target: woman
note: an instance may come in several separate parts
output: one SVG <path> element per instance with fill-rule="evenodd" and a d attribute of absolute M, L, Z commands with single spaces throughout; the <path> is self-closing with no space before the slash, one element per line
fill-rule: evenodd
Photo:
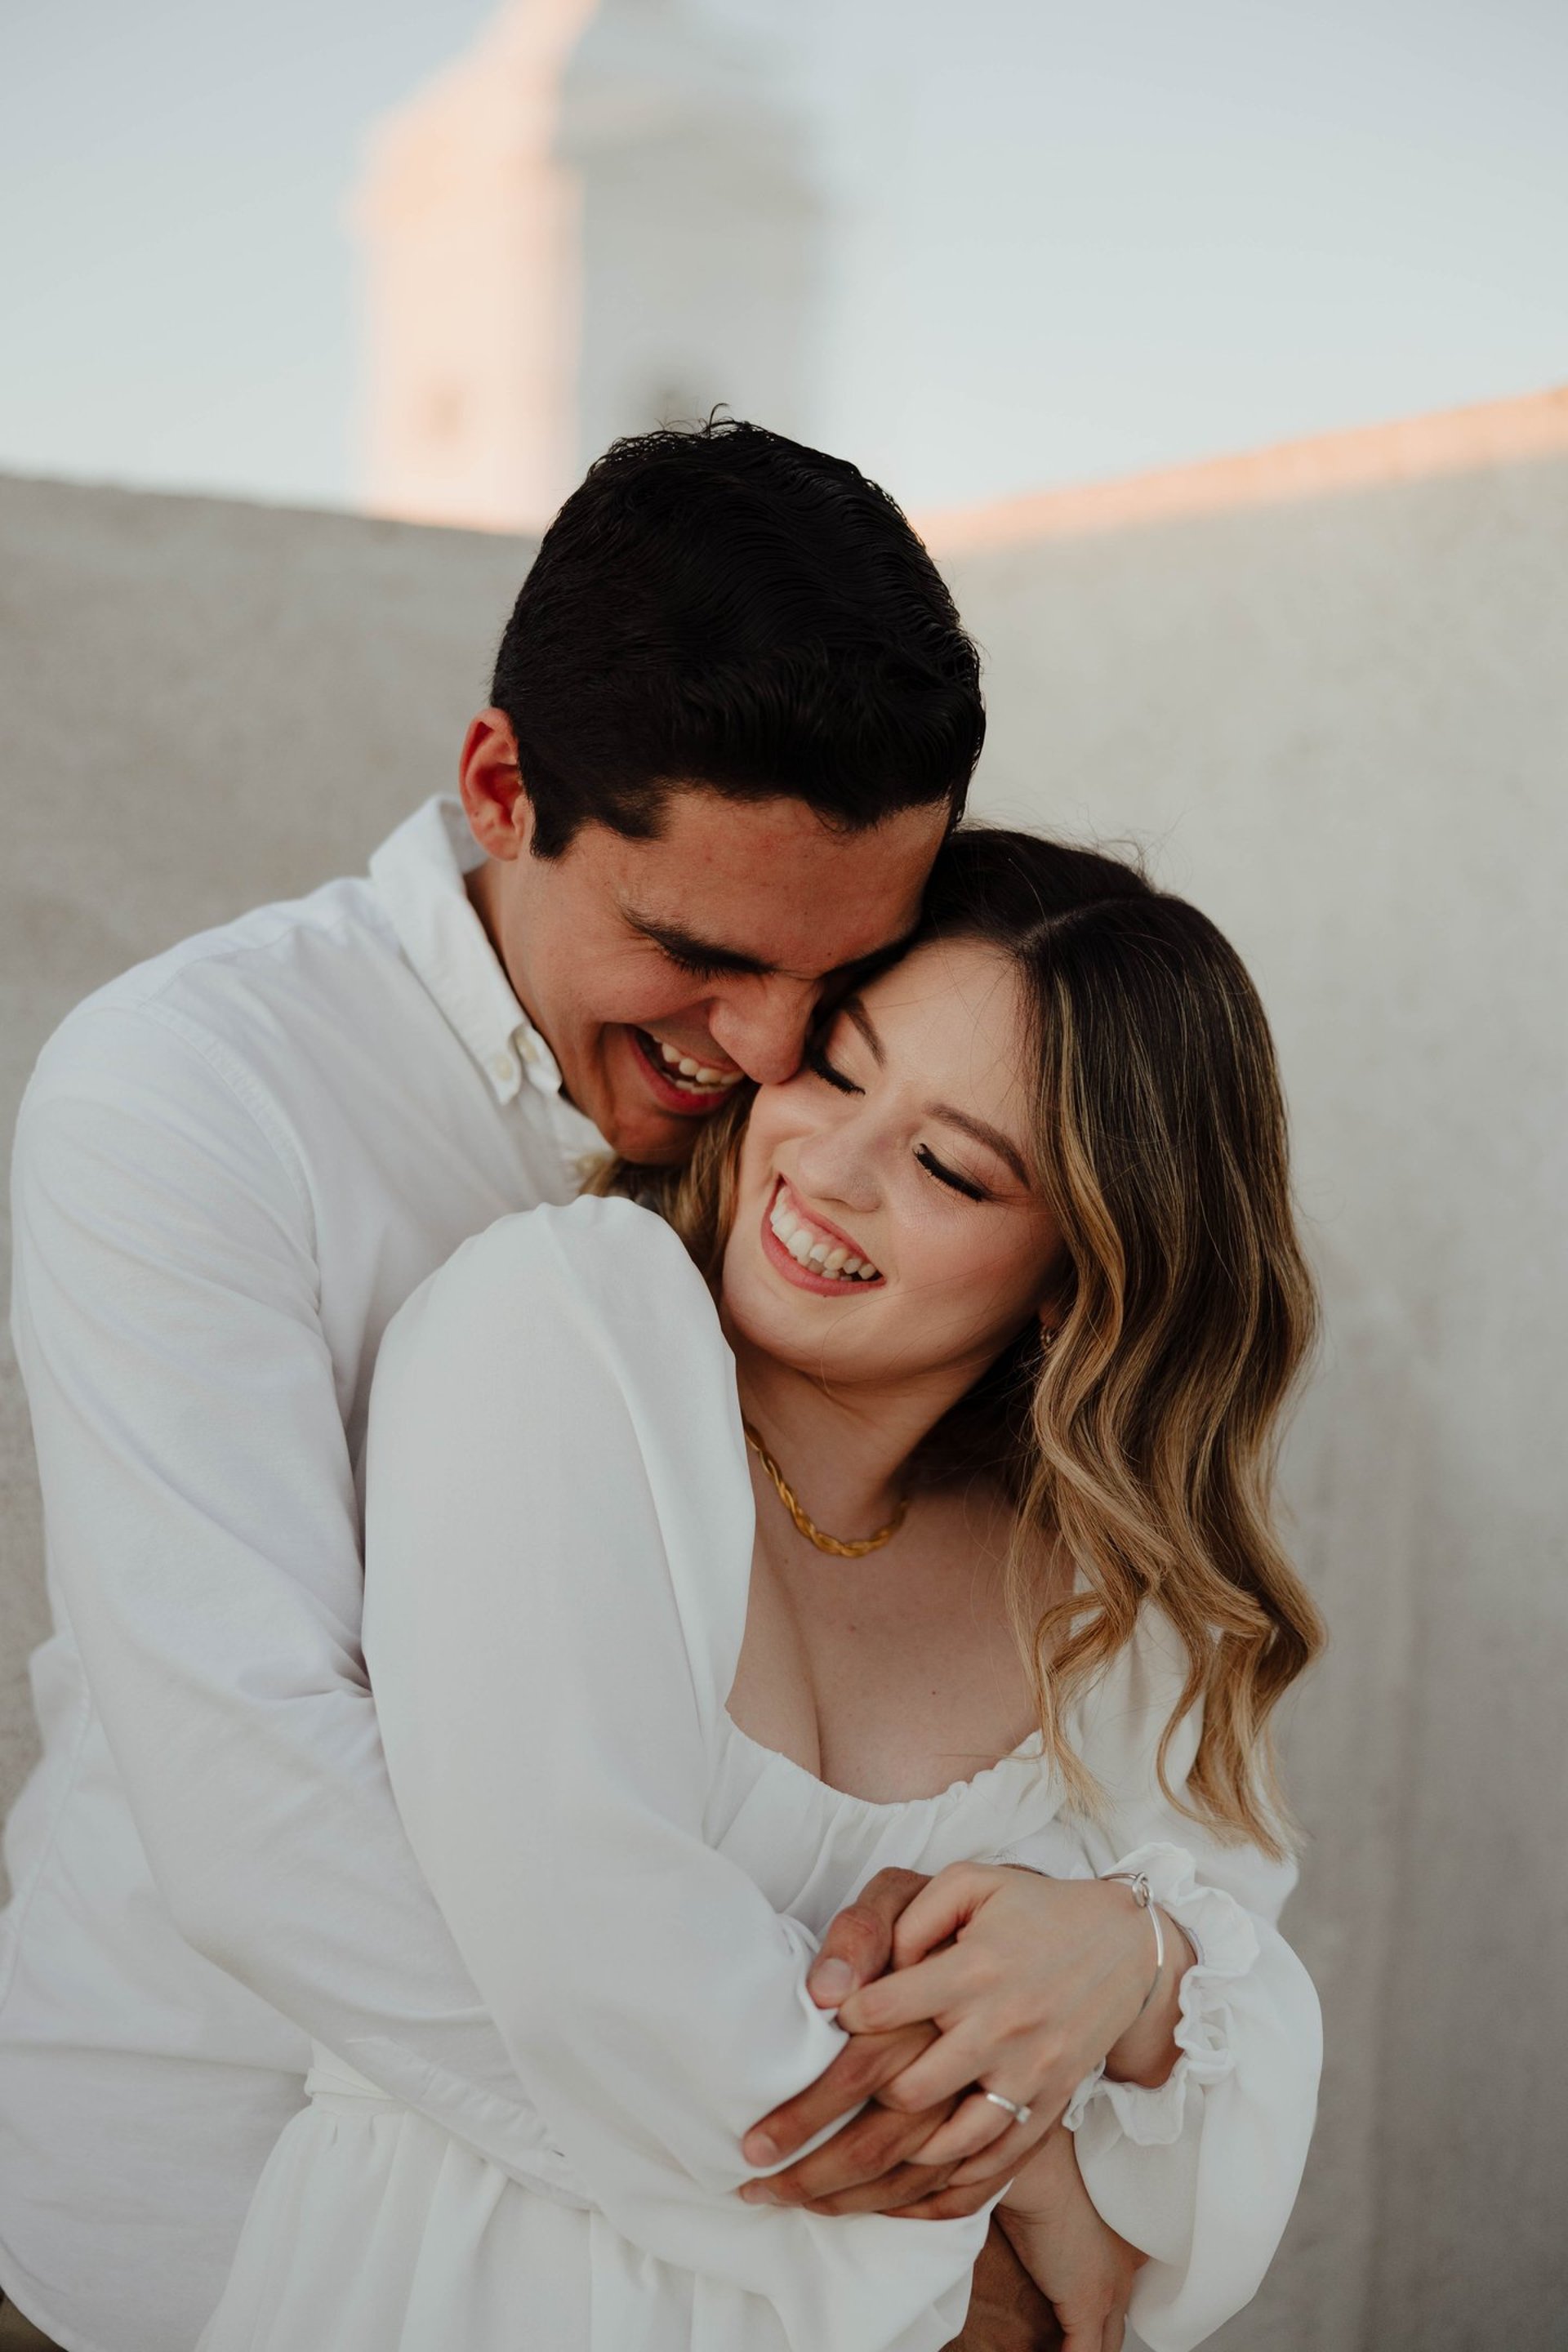
<path fill-rule="evenodd" d="M 1282 1111 L 1265 1019 L 1238 961 L 1206 919 L 1114 860 L 976 828 L 944 851 L 915 948 L 826 1018 L 801 1074 L 729 1109 L 682 1175 L 612 1171 L 607 1197 L 503 1220 L 430 1280 L 388 1332 L 376 1381 L 367 1474 L 366 1649 L 394 1786 L 416 1853 L 539 2114 L 537 2165 L 515 2180 L 374 2088 L 374 2053 L 325 2053 L 263 2179 L 205 2352 L 934 2352 L 957 2334 L 985 2220 L 911 2219 L 778 2207 L 741 2151 L 748 2126 L 820 2074 L 851 2031 L 931 2020 L 936 2035 L 879 2096 L 930 2124 L 917 2163 L 1006 2187 L 999 2218 L 1082 2352 L 1120 2342 L 1121 2306 L 1156 2352 L 1196 2344 L 1254 2292 L 1290 2209 L 1311 2125 L 1319 2034 L 1311 1986 L 1271 1924 L 1293 1879 L 1268 1762 L 1268 1717 L 1321 1637 L 1268 1520 L 1272 1444 L 1312 1328 L 1311 1292 L 1290 1220 Z M 805 1988 L 816 1937 L 879 1868 L 893 1863 L 934 1874 L 899 1924 L 895 1971 L 826 2014 Z"/>

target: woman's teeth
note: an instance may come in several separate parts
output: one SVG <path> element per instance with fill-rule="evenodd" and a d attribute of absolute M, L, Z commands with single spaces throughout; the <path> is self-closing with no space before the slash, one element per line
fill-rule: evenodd
<path fill-rule="evenodd" d="M 874 1281 L 879 1278 L 876 1266 L 829 1237 L 821 1235 L 787 1206 L 781 1194 L 772 1209 L 769 1221 L 772 1230 L 796 1262 L 819 1275 L 847 1280 Z"/>
<path fill-rule="evenodd" d="M 660 1040 L 650 1039 L 650 1043 L 657 1044 L 670 1081 L 683 1092 L 694 1094 L 728 1092 L 738 1082 L 742 1074 L 739 1071 L 727 1073 L 698 1063 L 694 1057 L 682 1055 L 679 1050 Z"/>

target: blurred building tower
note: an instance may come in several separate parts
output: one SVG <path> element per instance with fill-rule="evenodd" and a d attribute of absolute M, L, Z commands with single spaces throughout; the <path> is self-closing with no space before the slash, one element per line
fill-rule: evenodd
<path fill-rule="evenodd" d="M 545 521 L 592 457 L 617 434 L 726 405 L 798 435 L 812 432 L 820 370 L 825 215 L 807 118 L 786 89 L 780 61 L 760 40 L 712 21 L 695 0 L 507 0 L 472 48 L 378 128 L 354 210 L 365 263 L 363 490 L 373 510 L 424 520 L 528 530 Z"/>
<path fill-rule="evenodd" d="M 360 467 L 365 500 L 374 509 L 421 520 L 526 528 L 550 510 L 576 456 L 574 397 L 577 301 L 578 192 L 553 152 L 563 73 L 595 0 L 511 0 L 466 54 L 376 129 L 353 211 L 363 255 L 363 296 Z"/>

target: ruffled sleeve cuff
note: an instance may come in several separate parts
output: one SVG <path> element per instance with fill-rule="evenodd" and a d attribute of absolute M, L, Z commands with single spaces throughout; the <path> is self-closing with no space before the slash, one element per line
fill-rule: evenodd
<path fill-rule="evenodd" d="M 1181 2136 L 1190 2097 L 1232 2073 L 1236 2063 L 1230 1988 L 1254 1967 L 1258 1956 L 1258 1937 L 1249 1915 L 1229 1894 L 1199 1882 L 1192 1855 L 1177 1846 L 1150 1843 L 1123 1856 L 1105 1875 L 1142 1873 L 1149 1879 L 1153 1902 L 1187 1934 L 1197 1958 L 1182 1980 L 1174 2037 L 1180 2054 L 1166 2082 L 1153 2088 L 1110 2079 L 1101 2066 L 1077 2087 L 1062 2121 L 1075 2132 L 1100 2102 L 1108 2105 L 1124 2137 L 1140 2146 L 1171 2145 Z"/>

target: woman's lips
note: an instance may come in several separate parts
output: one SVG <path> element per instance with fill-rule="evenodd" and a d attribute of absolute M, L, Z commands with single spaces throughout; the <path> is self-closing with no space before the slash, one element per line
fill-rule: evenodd
<path fill-rule="evenodd" d="M 763 1205 L 760 1235 L 763 1255 L 792 1285 L 821 1297 L 848 1297 L 882 1286 L 883 1278 L 878 1272 L 867 1278 L 858 1274 L 847 1277 L 842 1273 L 827 1274 L 796 1257 L 774 1228 L 773 1219 L 782 1206 L 804 1224 L 842 1247 L 851 1258 L 861 1255 L 849 1237 L 829 1222 L 806 1210 L 782 1177 Z"/>

